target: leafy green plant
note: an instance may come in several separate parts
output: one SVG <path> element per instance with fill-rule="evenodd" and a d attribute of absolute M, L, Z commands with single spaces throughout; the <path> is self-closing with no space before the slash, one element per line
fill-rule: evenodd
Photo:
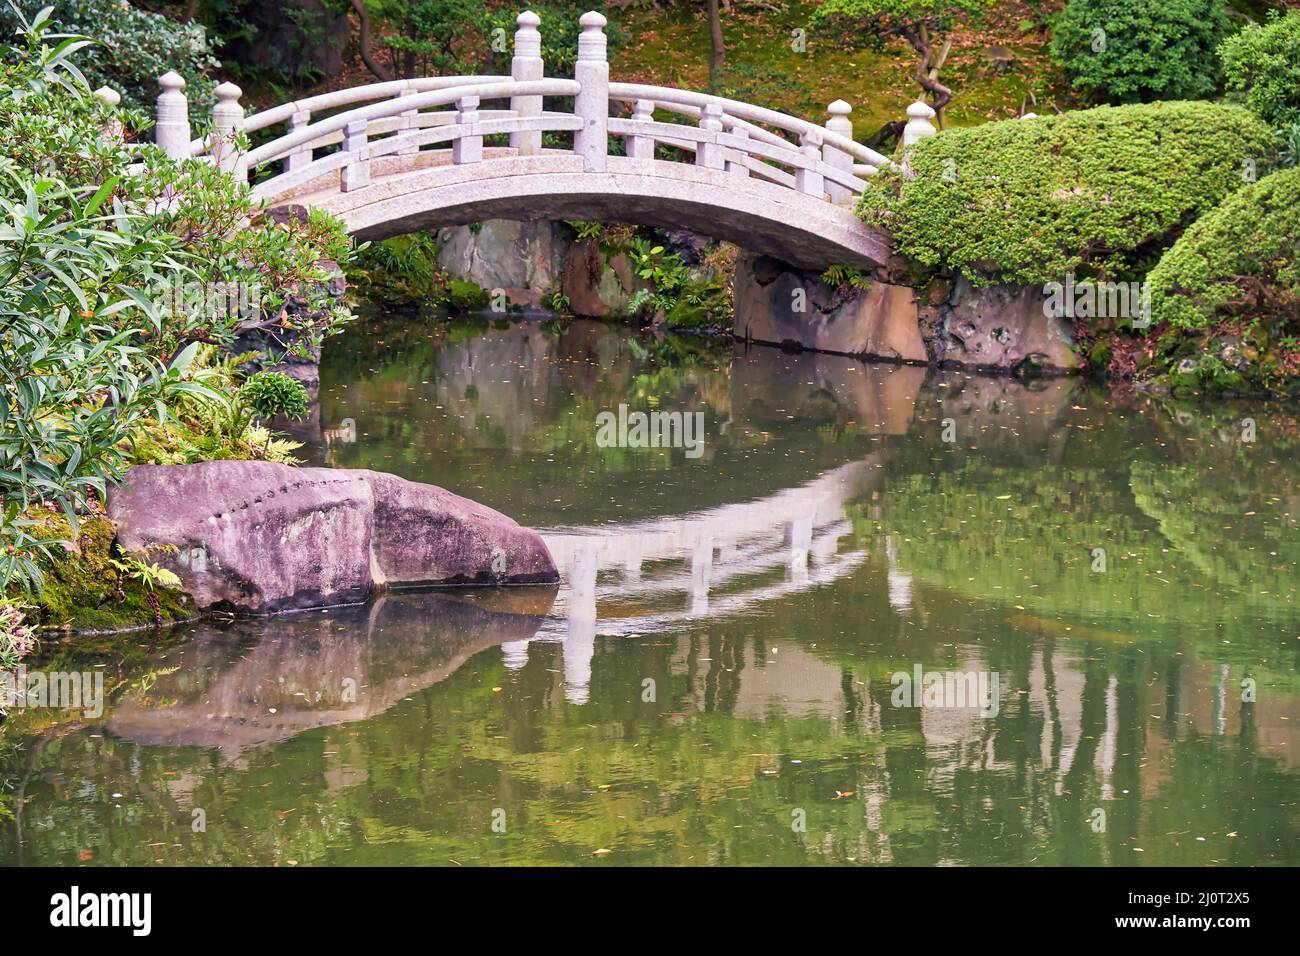
<path fill-rule="evenodd" d="M 386 29 L 376 42 L 388 52 L 390 76 L 399 77 L 473 73 L 487 43 L 488 16 L 484 5 L 476 0 L 374 0 L 370 4 Z"/>
<path fill-rule="evenodd" d="M 592 242 L 601 240 L 605 232 L 605 224 L 599 221 L 567 221 L 566 225 L 572 229 L 576 240 L 580 242 Z"/>
<path fill-rule="evenodd" d="M 1271 10 L 1265 24 L 1252 24 L 1225 41 L 1219 49 L 1227 89 L 1230 96 L 1237 98 L 1276 128 L 1293 128 L 1300 120 L 1300 11 L 1284 14 Z"/>
<path fill-rule="evenodd" d="M 1006 283 L 1031 285 L 1061 280 L 1066 272 L 1120 279 L 1134 278 L 1192 222 L 1247 183 L 1250 164 L 1266 160 L 1274 150 L 1273 133 L 1244 108 L 1200 102 L 1172 102 L 1084 110 L 1028 120 L 1014 120 L 949 131 L 921 141 L 908 154 L 915 179 L 888 172 L 872 177 L 858 208 L 861 216 L 893 231 L 897 249 L 919 267 L 960 273 L 979 285 Z"/>
<path fill-rule="evenodd" d="M 1278 149 L 1278 165 L 1282 168 L 1290 168 L 1300 165 L 1300 120 L 1277 131 Z"/>
<path fill-rule="evenodd" d="M 0 6 L 0 31 L 6 39 L 30 26 L 19 7 L 26 10 L 34 22 L 42 14 L 70 33 L 94 36 L 99 42 L 81 53 L 79 65 L 92 89 L 106 84 L 121 94 L 124 107 L 151 113 L 159 91 L 157 77 L 172 69 L 187 80 L 186 92 L 194 109 L 205 110 L 214 102 L 212 73 L 221 66 L 212 51 L 217 42 L 207 35 L 204 27 L 194 20 L 184 24 L 161 14 L 143 10 L 123 0 L 52 0 L 50 6 L 25 0 Z"/>
<path fill-rule="evenodd" d="M 570 315 L 572 307 L 570 297 L 564 293 L 562 289 L 557 286 L 548 290 L 542 297 L 541 302 L 546 309 L 558 315 Z"/>
<path fill-rule="evenodd" d="M 261 371 L 248 378 L 240 388 L 236 398 L 236 408 L 232 429 L 236 436 L 247 436 L 251 444 L 255 436 L 247 435 L 246 429 L 254 417 L 266 422 L 280 414 L 295 421 L 305 418 L 308 409 L 309 397 L 303 385 L 284 373 L 276 371 Z M 272 458 L 272 433 L 267 429 L 259 434 L 262 458 Z"/>
<path fill-rule="evenodd" d="M 1227 31 L 1228 19 L 1222 0 L 1069 0 L 1054 25 L 1051 47 L 1052 58 L 1068 72 L 1072 86 L 1094 102 L 1123 104 L 1151 102 L 1162 99 L 1192 99 L 1209 95 L 1216 89 L 1220 70 L 1215 51 Z"/>
<path fill-rule="evenodd" d="M 870 281 L 858 268 L 836 264 L 829 267 L 824 271 L 821 277 L 824 282 L 842 291 L 853 289 L 865 289 L 870 287 Z"/>
<path fill-rule="evenodd" d="M 172 571 L 156 563 L 150 563 L 119 548 L 120 559 L 109 559 L 110 565 L 122 575 L 132 580 L 140 582 L 147 590 L 152 591 L 162 588 L 176 590 L 182 587 L 181 579 Z"/>
<path fill-rule="evenodd" d="M 134 438 L 150 427 L 168 428 L 174 409 L 199 402 L 228 407 L 230 399 L 192 367 L 202 343 L 232 342 L 244 316 L 168 304 L 167 291 L 179 281 L 209 288 L 225 283 L 250 283 L 273 291 L 260 302 L 276 335 L 317 342 L 351 316 L 330 283 L 350 247 L 339 223 L 320 214 L 278 222 L 263 214 L 245 189 L 207 163 L 173 162 L 152 146 L 139 146 L 104 132 L 122 115 L 92 97 L 70 56 L 86 50 L 84 38 L 51 33 L 45 10 L 25 29 L 22 48 L 0 47 L 4 70 L 0 78 L 0 489 L 7 507 L 0 525 L 0 586 L 38 587 L 42 558 L 50 558 L 52 542 L 33 537 L 30 510 L 52 503 L 63 511 L 75 537 L 80 516 L 92 513 L 132 459 Z"/>
<path fill-rule="evenodd" d="M 23 658 L 32 652 L 36 647 L 35 628 L 26 622 L 25 606 L 12 601 L 0 600 L 0 670 L 13 670 Z M 4 714 L 2 698 L 0 699 L 0 714 Z"/>
<path fill-rule="evenodd" d="M 690 277 L 689 270 L 678 255 L 670 252 L 664 246 L 638 235 L 628 242 L 625 251 L 637 276 L 649 284 L 650 288 L 639 290 L 631 297 L 628 308 L 633 315 L 649 311 L 670 311 L 676 304 Z"/>
<path fill-rule="evenodd" d="M 182 581 L 174 572 L 158 564 L 149 562 L 143 558 L 133 555 L 119 547 L 118 552 L 121 558 L 109 558 L 107 564 L 118 573 L 118 592 L 120 601 L 126 580 L 136 581 L 144 588 L 146 597 L 154 615 L 154 623 L 157 628 L 162 626 L 162 608 L 157 593 L 158 589 L 178 590 L 182 589 Z M 171 547 L 164 547 L 163 550 L 176 550 Z"/>

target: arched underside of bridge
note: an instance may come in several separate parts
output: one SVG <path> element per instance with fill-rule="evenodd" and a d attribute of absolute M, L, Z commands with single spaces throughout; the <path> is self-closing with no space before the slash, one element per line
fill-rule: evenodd
<path fill-rule="evenodd" d="M 322 208 L 340 217 L 357 239 L 369 240 L 498 218 L 520 220 L 596 220 L 688 229 L 774 257 L 801 268 L 819 270 L 836 263 L 867 269 L 887 263 L 891 247 L 885 233 L 861 223 L 848 206 L 839 206 L 760 179 L 680 163 L 608 157 L 606 172 L 585 172 L 580 157 L 565 153 L 531 156 L 507 155 L 455 166 L 424 153 L 376 160 L 370 184 L 339 192 L 337 175 L 304 185 L 289 195 L 271 198 L 271 205 L 293 204 Z"/>

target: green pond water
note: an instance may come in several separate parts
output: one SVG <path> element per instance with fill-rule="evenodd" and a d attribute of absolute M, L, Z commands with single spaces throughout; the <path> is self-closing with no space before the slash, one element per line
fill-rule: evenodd
<path fill-rule="evenodd" d="M 634 333 L 598 323 L 458 323 L 371 317 L 327 348 L 313 417 L 295 429 L 312 464 L 383 469 L 468 495 L 544 532 L 564 576 L 561 587 L 389 594 L 365 606 L 181 629 L 176 634 L 50 645 L 49 669 L 103 668 L 111 700 L 100 717 L 37 709 L 16 712 L 0 734 L 0 864 L 560 864 L 1155 865 L 1300 864 L 1300 414 L 1263 403 L 1186 403 L 1111 394 L 1072 380 L 1014 381 Z M 703 449 L 600 447 L 595 416 L 619 408 L 703 413 Z M 895 674 L 923 669 L 997 681 L 989 706 L 899 706 Z"/>

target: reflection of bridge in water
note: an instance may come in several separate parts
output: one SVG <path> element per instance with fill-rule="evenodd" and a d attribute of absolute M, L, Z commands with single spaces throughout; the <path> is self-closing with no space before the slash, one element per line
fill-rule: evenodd
<path fill-rule="evenodd" d="M 860 566 L 868 553 L 851 542 L 846 551 L 842 542 L 853 531 L 844 504 L 877 486 L 878 454 L 835 469 L 803 485 L 748 502 L 725 505 L 683 517 L 650 520 L 611 529 L 561 530 L 543 535 L 564 581 L 555 612 L 533 640 L 563 640 L 566 694 L 575 704 L 586 701 L 597 632 L 623 637 L 657 631 L 698 619 L 733 614 L 803 589 L 836 580 Z M 529 639 L 504 645 L 508 666 L 519 668 L 526 664 Z"/>

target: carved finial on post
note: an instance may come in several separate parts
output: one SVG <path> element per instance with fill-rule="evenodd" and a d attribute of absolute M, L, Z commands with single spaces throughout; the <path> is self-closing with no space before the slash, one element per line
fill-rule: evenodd
<path fill-rule="evenodd" d="M 606 18 L 598 12 L 590 11 L 580 17 L 581 32 L 578 43 L 578 58 L 575 68 L 575 77 L 581 88 L 575 99 L 575 112 L 583 120 L 583 126 L 575 135 L 575 152 L 583 158 L 585 170 L 592 172 L 603 172 L 606 167 L 609 103 L 609 77 L 606 41 L 603 29 L 607 22 Z"/>
<path fill-rule="evenodd" d="M 841 99 L 830 103 L 827 108 L 829 117 L 825 124 L 826 131 L 849 139 L 853 139 L 853 126 L 849 116 L 853 106 Z M 852 175 L 854 162 L 852 154 L 828 143 L 822 146 L 822 158 L 825 163 Z M 852 200 L 853 195 L 849 188 L 828 180 L 825 184 L 826 193 L 835 204 L 847 203 Z"/>
<path fill-rule="evenodd" d="M 122 142 L 124 138 L 124 132 L 122 122 L 112 115 L 105 123 L 101 138 L 106 142 Z M 101 102 L 110 110 L 114 110 L 120 105 L 121 95 L 113 89 L 105 85 L 94 91 L 92 95 Z"/>
<path fill-rule="evenodd" d="M 521 59 L 541 58 L 541 40 L 539 28 L 541 21 L 540 17 L 529 9 L 518 15 L 516 19 L 518 29 L 515 34 L 514 49 L 514 56 L 516 60 Z"/>
<path fill-rule="evenodd" d="M 531 11 L 518 14 L 511 70 L 512 79 L 517 82 L 541 81 L 544 77 L 544 62 L 541 55 L 540 17 Z M 521 155 L 534 155 L 541 152 L 541 130 L 524 130 L 510 133 L 510 144 Z M 511 108 L 518 118 L 540 117 L 543 111 L 543 98 L 539 96 L 519 96 L 511 98 Z"/>
<path fill-rule="evenodd" d="M 157 99 L 157 117 L 155 129 L 155 142 L 170 158 L 179 160 L 189 157 L 191 136 L 188 114 L 188 100 L 183 91 L 186 85 L 184 78 L 174 71 L 169 71 L 158 79 L 163 91 Z"/>
<path fill-rule="evenodd" d="M 924 138 L 935 135 L 937 131 L 931 121 L 936 114 L 935 110 L 919 99 L 909 106 L 906 111 L 909 119 L 904 128 L 902 137 L 904 148 L 909 147 Z"/>
<path fill-rule="evenodd" d="M 213 146 L 220 168 L 226 171 L 235 171 L 239 163 L 239 157 L 234 144 L 235 134 L 244 127 L 244 110 L 239 101 L 243 90 L 235 84 L 228 81 L 217 86 L 215 90 L 217 101 L 212 110 Z"/>

